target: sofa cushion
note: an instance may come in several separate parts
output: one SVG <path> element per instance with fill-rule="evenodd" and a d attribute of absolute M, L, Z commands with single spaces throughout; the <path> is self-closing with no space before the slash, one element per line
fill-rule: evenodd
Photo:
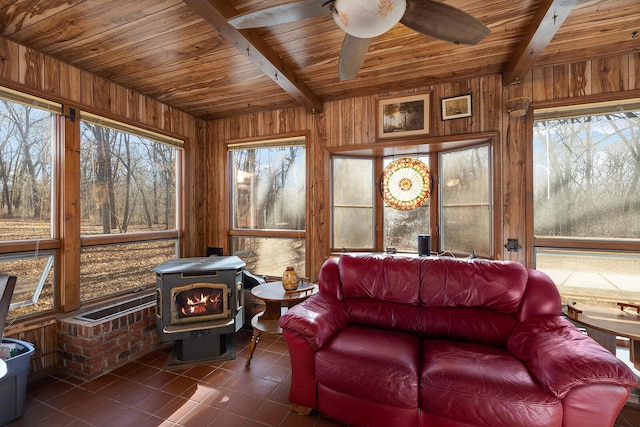
<path fill-rule="evenodd" d="M 326 345 L 316 353 L 316 375 L 318 383 L 326 388 L 339 391 L 344 394 L 354 396 L 364 396 L 371 401 L 403 408 L 418 408 L 418 386 L 420 341 L 415 335 L 355 326 L 350 326 L 340 332 Z"/>
<path fill-rule="evenodd" d="M 422 338 L 443 339 L 477 343 L 506 348 L 509 338 L 517 323 L 514 317 L 495 311 L 482 308 L 450 307 L 420 307 L 420 333 Z"/>
<path fill-rule="evenodd" d="M 420 382 L 420 408 L 436 417 L 451 418 L 474 426 L 509 427 L 517 426 L 540 427 L 562 426 L 563 413 L 560 401 L 544 391 L 521 362 L 507 351 L 486 345 L 439 340 L 423 340 L 421 351 L 422 364 Z"/>
<path fill-rule="evenodd" d="M 343 294 L 343 298 L 365 298 L 405 304 L 419 305 L 419 288 L 417 280 L 420 276 L 420 262 L 419 258 L 399 257 L 392 257 L 381 255 L 361 255 L 343 254 L 338 261 Z"/>
<path fill-rule="evenodd" d="M 346 307 L 349 318 L 349 323 L 353 324 L 416 334 L 420 331 L 420 307 L 416 305 L 410 305 L 378 300 L 374 300 L 366 298 L 345 298 L 344 303 Z"/>
<path fill-rule="evenodd" d="M 515 316 L 517 312 L 527 284 L 528 275 L 525 267 L 519 263 L 506 261 L 492 261 L 477 259 L 461 259 L 428 257 L 421 259 L 420 294 L 420 302 L 422 306 L 441 307 L 480 307 Z"/>

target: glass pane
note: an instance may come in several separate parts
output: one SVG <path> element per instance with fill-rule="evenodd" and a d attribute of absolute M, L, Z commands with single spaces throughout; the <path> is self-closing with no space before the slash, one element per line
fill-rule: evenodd
<path fill-rule="evenodd" d="M 374 232 L 374 190 L 375 180 L 373 175 L 374 169 L 374 163 L 372 159 L 366 158 L 355 158 L 333 157 L 332 165 L 332 247 L 338 249 L 371 249 L 375 247 Z"/>
<path fill-rule="evenodd" d="M 640 112 L 615 112 L 611 114 L 543 121 L 537 121 L 534 126 L 534 234 L 540 236 L 582 237 L 587 238 L 638 238 L 640 234 L 640 154 Z"/>
<path fill-rule="evenodd" d="M 155 273 L 151 269 L 176 256 L 176 240 L 171 240 L 140 243 L 128 243 L 83 248 L 81 255 L 80 281 L 81 285 L 81 300 L 85 301 L 124 291 L 138 288 L 156 283 Z"/>
<path fill-rule="evenodd" d="M 235 228 L 250 229 L 305 230 L 306 188 L 305 146 L 291 146 L 289 147 L 273 147 L 232 151 L 233 162 L 234 208 L 233 219 Z"/>
<path fill-rule="evenodd" d="M 169 230 L 176 228 L 176 168 L 177 148 L 127 133 L 83 121 L 81 125 L 81 226 L 83 235 Z"/>
<path fill-rule="evenodd" d="M 566 302 L 570 302 L 578 300 L 588 305 L 602 305 L 603 301 L 618 302 L 640 301 L 640 282 L 637 275 L 640 270 L 640 254 L 615 252 L 570 250 L 537 248 L 535 254 L 535 268 L 548 274 L 557 285 Z"/>
<path fill-rule="evenodd" d="M 372 207 L 374 191 L 373 186 L 373 169 L 374 165 L 372 159 L 342 158 L 336 157 L 332 159 L 333 206 L 349 206 Z"/>
<path fill-rule="evenodd" d="M 417 252 L 417 238 L 418 234 L 430 234 L 430 208 L 428 203 L 419 208 L 411 211 L 402 211 L 394 209 L 388 206 L 384 206 L 384 247 L 394 247 L 399 251 L 404 251 Z"/>
<path fill-rule="evenodd" d="M 254 274 L 281 277 L 287 266 L 293 266 L 297 273 L 302 277 L 306 275 L 305 250 L 305 239 L 301 238 L 269 238 L 247 237 L 234 237 L 232 240 L 232 249 L 233 255 L 237 256 L 245 262 L 249 271 Z"/>
<path fill-rule="evenodd" d="M 333 247 L 337 249 L 371 249 L 375 248 L 374 239 L 373 208 L 334 208 L 333 223 L 334 236 L 333 239 Z"/>
<path fill-rule="evenodd" d="M 53 121 L 54 113 L 6 100 L 0 100 L 0 214 L 3 224 L 0 234 L 0 240 L 51 238 L 51 195 L 52 183 L 51 172 L 53 139 L 54 135 Z"/>
<path fill-rule="evenodd" d="M 440 154 L 441 181 L 440 181 L 442 212 L 440 220 L 441 228 L 442 250 L 457 253 L 473 253 L 484 256 L 491 256 L 491 174 L 490 167 L 489 146 L 485 145 L 468 149 Z"/>
<path fill-rule="evenodd" d="M 53 254 L 48 251 L 44 253 L 28 253 L 7 255 L 0 257 L 0 273 L 17 276 L 16 287 L 11 302 L 11 307 L 8 315 L 9 319 L 26 315 L 54 309 L 56 305 L 53 283 L 54 283 Z"/>
<path fill-rule="evenodd" d="M 444 250 L 456 253 L 462 253 L 475 254 L 481 256 L 488 256 L 491 254 L 490 241 L 490 224 L 489 207 L 447 207 L 443 208 L 442 215 L 443 223 L 442 232 L 444 243 Z"/>
<path fill-rule="evenodd" d="M 383 210 L 383 230 L 384 234 L 383 248 L 394 247 L 399 251 L 417 252 L 417 238 L 418 234 L 430 234 L 430 200 L 420 208 L 410 211 L 397 210 L 390 207 L 385 203 Z M 397 158 L 385 158 L 383 164 L 384 168 Z M 429 166 L 429 161 L 428 157 L 419 157 L 417 158 Z"/>

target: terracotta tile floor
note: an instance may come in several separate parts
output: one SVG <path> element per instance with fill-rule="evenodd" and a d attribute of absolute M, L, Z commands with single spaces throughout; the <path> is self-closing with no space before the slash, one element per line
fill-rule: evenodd
<path fill-rule="evenodd" d="M 69 376 L 53 375 L 28 383 L 25 415 L 8 427 L 37 426 L 49 427 L 68 426 L 103 426 L 126 427 L 176 426 L 257 427 L 271 426 L 286 427 L 339 427 L 343 425 L 314 412 L 308 416 L 301 416 L 290 411 L 288 400 L 290 364 L 286 343 L 281 336 L 263 335 L 256 349 L 250 368 L 244 367 L 252 331 L 244 329 L 235 334 L 237 356 L 235 360 L 206 364 L 197 364 L 181 367 L 165 367 L 171 355 L 171 347 L 158 350 L 92 381 L 84 381 Z M 633 404 L 624 408 L 616 422 L 615 427 L 640 427 L 640 406 Z"/>
<path fill-rule="evenodd" d="M 223 362 L 175 367 L 165 367 L 171 355 L 171 347 L 163 348 L 91 381 L 83 381 L 73 377 L 57 374 L 28 383 L 25 414 L 22 418 L 10 424 L 9 427 L 28 426 L 56 427 L 61 426 L 106 426 L 123 427 L 172 426 L 261 427 L 268 426 L 291 427 L 338 427 L 343 425 L 314 412 L 306 417 L 289 411 L 288 395 L 291 370 L 286 343 L 281 336 L 263 335 L 256 349 L 250 367 L 244 367 L 252 331 L 244 329 L 235 334 L 237 359 Z"/>

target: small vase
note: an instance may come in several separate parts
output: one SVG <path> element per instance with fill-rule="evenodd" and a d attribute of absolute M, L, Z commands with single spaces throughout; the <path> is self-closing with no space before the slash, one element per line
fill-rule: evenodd
<path fill-rule="evenodd" d="M 284 272 L 282 277 L 282 281 L 283 287 L 286 291 L 289 291 L 297 289 L 299 282 L 299 277 L 298 275 L 292 266 L 288 266 Z"/>

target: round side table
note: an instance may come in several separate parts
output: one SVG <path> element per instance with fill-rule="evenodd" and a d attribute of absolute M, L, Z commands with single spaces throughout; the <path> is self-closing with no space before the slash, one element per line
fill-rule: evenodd
<path fill-rule="evenodd" d="M 294 305 L 304 300 L 318 292 L 318 286 L 313 284 L 301 284 L 297 289 L 290 291 L 285 291 L 281 282 L 270 282 L 253 288 L 252 287 L 251 292 L 253 296 L 265 302 L 266 307 L 264 311 L 254 316 L 251 322 L 253 330 L 246 366 L 249 366 L 260 337 L 263 333 L 274 334 L 281 334 L 282 330 L 279 325 L 279 321 L 281 314 Z"/>
<path fill-rule="evenodd" d="M 617 303 L 619 308 L 597 307 L 577 305 L 566 305 L 563 309 L 564 314 L 572 321 L 582 326 L 586 329 L 588 335 L 615 355 L 617 347 L 616 342 L 616 337 L 619 336 L 629 338 L 630 342 L 629 354 L 630 360 L 636 369 L 640 369 L 640 306 L 633 304 L 621 303 Z"/>

